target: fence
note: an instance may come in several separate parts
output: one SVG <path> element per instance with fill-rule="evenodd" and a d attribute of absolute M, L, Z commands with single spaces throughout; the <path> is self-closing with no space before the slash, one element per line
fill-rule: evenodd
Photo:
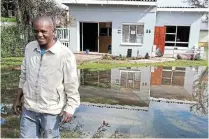
<path fill-rule="evenodd" d="M 70 30 L 67 28 L 56 28 L 56 36 L 60 41 L 61 43 L 67 47 L 69 47 L 70 39 Z"/>

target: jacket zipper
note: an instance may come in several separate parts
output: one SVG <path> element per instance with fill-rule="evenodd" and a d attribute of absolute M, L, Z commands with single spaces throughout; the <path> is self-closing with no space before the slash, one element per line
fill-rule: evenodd
<path fill-rule="evenodd" d="M 38 87 L 38 83 L 40 75 L 40 71 L 42 63 L 42 60 L 44 55 L 42 56 L 41 57 L 39 67 L 38 72 L 36 84 L 36 89 Z M 38 102 L 38 96 L 36 91 L 36 105 Z"/>

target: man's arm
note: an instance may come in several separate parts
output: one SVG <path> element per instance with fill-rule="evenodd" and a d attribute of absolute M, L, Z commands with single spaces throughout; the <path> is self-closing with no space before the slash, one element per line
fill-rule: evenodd
<path fill-rule="evenodd" d="M 73 53 L 71 51 L 71 55 L 65 59 L 63 71 L 64 73 L 64 87 L 67 98 L 67 102 L 65 107 L 64 110 L 66 119 L 63 120 L 66 122 L 70 121 L 70 119 L 74 113 L 76 109 L 80 104 L 80 95 L 78 91 L 79 84 L 78 80 L 77 71 L 77 66 L 75 57 Z"/>
<path fill-rule="evenodd" d="M 16 115 L 19 115 L 21 110 L 22 105 L 21 100 L 21 99 L 23 95 L 23 91 L 22 89 L 26 80 L 26 57 L 24 57 L 24 58 L 21 65 L 21 73 L 20 77 L 19 86 L 16 99 L 13 105 L 13 110 Z"/>

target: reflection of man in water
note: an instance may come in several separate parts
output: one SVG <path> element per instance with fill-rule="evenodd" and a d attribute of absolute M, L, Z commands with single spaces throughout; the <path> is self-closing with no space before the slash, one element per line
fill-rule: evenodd
<path fill-rule="evenodd" d="M 78 86 L 79 86 L 77 74 L 76 62 L 75 57 L 71 51 L 66 47 L 61 44 L 58 40 L 54 39 L 54 27 L 52 19 L 46 16 L 42 16 L 37 18 L 33 21 L 33 25 L 34 33 L 36 40 L 27 44 L 25 51 L 25 56 L 23 62 L 21 66 L 21 72 L 18 95 L 13 107 L 15 114 L 19 115 L 20 111 L 19 107 L 21 107 L 21 97 L 24 96 L 24 108 L 20 124 L 20 138 L 41 138 L 41 129 L 44 138 L 59 138 L 59 126 L 60 122 L 69 122 L 76 109 L 80 103 L 80 97 L 78 91 Z M 61 120 L 60 115 L 63 115 Z"/>

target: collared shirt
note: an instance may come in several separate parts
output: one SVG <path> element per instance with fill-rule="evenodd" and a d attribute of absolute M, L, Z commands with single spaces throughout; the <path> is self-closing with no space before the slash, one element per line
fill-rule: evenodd
<path fill-rule="evenodd" d="M 29 110 L 41 113 L 60 114 L 63 110 L 73 115 L 75 111 L 80 104 L 80 96 L 78 90 L 79 85 L 78 81 L 76 60 L 74 55 L 70 49 L 63 45 L 58 41 L 49 49 L 45 51 L 42 57 L 40 51 L 41 53 L 40 47 L 37 41 L 34 41 L 29 43 L 26 47 L 25 52 L 25 56 L 22 63 L 21 68 L 21 73 L 20 77 L 19 88 L 22 88 L 24 97 L 24 107 Z"/>

